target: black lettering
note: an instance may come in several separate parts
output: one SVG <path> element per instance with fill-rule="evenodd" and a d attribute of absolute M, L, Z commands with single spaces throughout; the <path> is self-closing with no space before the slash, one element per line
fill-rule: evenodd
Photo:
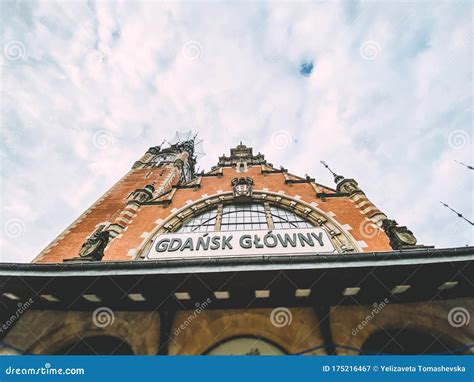
<path fill-rule="evenodd" d="M 313 247 L 314 245 L 314 243 L 312 239 L 310 234 L 309 233 L 307 234 L 298 233 L 298 237 L 300 241 L 302 247 L 306 246 L 305 245 L 305 243 Z"/>
<path fill-rule="evenodd" d="M 182 240 L 178 238 L 175 238 L 171 240 L 168 250 L 170 252 L 176 251 L 180 248 L 182 244 Z M 178 245 L 175 245 L 176 244 Z"/>
<path fill-rule="evenodd" d="M 252 243 L 251 236 L 249 235 L 244 235 L 240 237 L 239 242 L 240 246 L 245 249 L 249 249 L 252 247 Z"/>
<path fill-rule="evenodd" d="M 219 236 L 215 236 L 211 239 L 212 245 L 210 247 L 211 250 L 215 250 L 220 248 L 220 238 Z"/>
<path fill-rule="evenodd" d="M 155 250 L 158 252 L 164 252 L 168 249 L 168 245 L 170 240 L 168 239 L 163 239 L 159 241 L 158 241 L 155 246 Z"/>
<path fill-rule="evenodd" d="M 321 232 L 319 232 L 317 236 L 315 233 L 311 233 L 311 234 L 319 243 L 321 247 L 324 245 L 323 242 L 323 233 Z"/>
<path fill-rule="evenodd" d="M 226 236 L 224 236 L 222 242 L 222 249 L 224 250 L 226 246 L 230 249 L 232 249 L 232 246 L 230 242 L 233 237 L 232 235 L 228 237 Z"/>
<path fill-rule="evenodd" d="M 210 237 L 206 237 L 206 238 L 203 237 L 199 237 L 197 243 L 196 247 L 196 251 L 198 251 L 202 246 L 203 250 L 208 250 L 209 248 L 210 241 Z"/>
<path fill-rule="evenodd" d="M 191 237 L 189 237 L 184 243 L 180 250 L 181 251 L 185 250 L 186 249 L 190 249 L 192 251 L 194 250 L 193 245 L 193 241 Z"/>
<path fill-rule="evenodd" d="M 277 234 L 277 237 L 282 245 L 282 246 L 286 248 L 288 245 L 289 243 L 292 247 L 296 247 L 296 235 L 294 234 L 292 234 L 292 239 L 291 239 L 289 234 L 285 233 L 283 238 L 280 234 Z"/>
<path fill-rule="evenodd" d="M 261 244 L 260 243 L 261 238 L 259 236 L 255 235 L 254 236 L 254 244 L 255 248 L 261 248 L 265 247 Z"/>
<path fill-rule="evenodd" d="M 276 247 L 278 243 L 276 236 L 270 233 L 269 233 L 265 235 L 263 239 L 265 246 L 272 248 Z M 272 242 L 270 244 L 270 238 Z"/>

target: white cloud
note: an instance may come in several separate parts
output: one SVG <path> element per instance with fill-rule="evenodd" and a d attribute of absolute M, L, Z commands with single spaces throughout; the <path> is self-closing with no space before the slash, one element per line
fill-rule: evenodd
<path fill-rule="evenodd" d="M 376 205 L 401 224 L 407 224 L 422 243 L 446 246 L 472 244 L 472 228 L 438 203 L 442 199 L 472 219 L 472 174 L 453 159 L 472 164 L 472 64 L 471 7 L 466 3 L 389 3 L 297 3 L 165 3 L 143 2 L 54 3 L 4 2 L 1 27 L 2 49 L 11 41 L 21 42 L 25 56 L 16 60 L 2 54 L 2 144 L 1 163 L 2 185 L 2 223 L 18 218 L 25 223 L 25 234 L 18 237 L 1 236 L 1 256 L 4 261 L 28 261 L 119 178 L 147 148 L 172 138 L 176 130 L 199 130 L 206 153 L 199 166 L 208 169 L 241 140 L 265 154 L 268 160 L 302 175 L 307 173 L 332 187 L 332 178 L 318 163 L 325 158 L 337 172 L 356 179 Z M 459 149 L 448 143 L 451 131 L 465 130 L 469 141 Z M 283 130 L 290 138 L 287 151 L 271 144 L 272 135 Z M 312 76 L 305 78 L 298 73 L 301 60 L 314 61 Z M 375 42 L 375 58 L 368 60 L 360 53 L 364 42 Z M 97 147 L 97 136 L 102 132 L 109 139 Z M 183 45 L 191 40 L 193 51 L 183 52 Z"/>

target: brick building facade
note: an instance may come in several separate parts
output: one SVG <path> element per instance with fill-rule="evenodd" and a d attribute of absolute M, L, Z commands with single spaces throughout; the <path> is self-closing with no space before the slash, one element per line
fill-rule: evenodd
<path fill-rule="evenodd" d="M 37 256 L 32 264 L 1 264 L 0 273 L 4 319 L 8 322 L 1 334 L 5 353 L 68 354 L 307 354 L 472 353 L 473 327 L 467 318 L 472 310 L 472 261 L 474 247 L 438 249 L 418 244 L 412 232 L 386 216 L 365 194 L 356 181 L 333 173 L 336 187 L 323 186 L 308 176 L 302 177 L 271 165 L 263 155 L 240 143 L 207 172 L 195 173 L 196 156 L 192 139 L 165 147 L 152 147 L 133 165 L 132 169 Z M 25 308 L 18 315 L 19 304 Z"/>

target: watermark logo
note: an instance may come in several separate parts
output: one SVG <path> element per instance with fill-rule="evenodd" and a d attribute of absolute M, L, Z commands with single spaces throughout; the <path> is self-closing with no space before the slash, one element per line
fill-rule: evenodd
<path fill-rule="evenodd" d="M 454 149 L 459 150 L 463 149 L 469 145 L 470 143 L 470 137 L 468 133 L 466 131 L 462 130 L 455 130 L 450 133 L 450 134 L 448 138 L 449 145 Z"/>
<path fill-rule="evenodd" d="M 378 233 L 378 229 L 372 222 L 368 220 L 364 220 L 359 226 L 359 231 L 364 238 L 371 238 L 375 237 Z"/>
<path fill-rule="evenodd" d="M 19 41 L 15 40 L 8 42 L 4 47 L 4 56 L 8 59 L 14 61 L 20 60 L 25 58 L 26 54 L 26 49 L 23 43 Z"/>
<path fill-rule="evenodd" d="M 271 143 L 276 149 L 281 150 L 288 148 L 291 144 L 292 142 L 292 138 L 290 134 L 285 130 L 281 130 L 274 132 L 271 137 Z"/>
<path fill-rule="evenodd" d="M 185 42 L 182 48 L 182 54 L 184 58 L 190 61 L 194 61 L 200 59 L 203 54 L 203 47 L 198 41 L 192 40 L 188 40 L 190 41 Z"/>
<path fill-rule="evenodd" d="M 14 218 L 7 220 L 4 225 L 4 231 L 5 235 L 11 238 L 16 238 L 22 235 L 25 231 L 25 225 L 23 221 L 17 218 Z"/>
<path fill-rule="evenodd" d="M 280 328 L 282 327 L 291 325 L 292 321 L 292 315 L 289 309 L 284 307 L 280 307 L 273 309 L 270 315 L 270 320 L 273 326 Z"/>
<path fill-rule="evenodd" d="M 379 44 L 375 41 L 369 40 L 371 41 L 365 41 L 360 47 L 360 56 L 365 60 L 371 61 L 376 59 L 379 55 L 381 51 L 381 48 Z"/>
<path fill-rule="evenodd" d="M 114 144 L 114 137 L 112 133 L 110 131 L 106 130 L 98 130 L 94 135 L 92 140 L 95 147 L 100 150 L 106 149 L 110 147 Z"/>
<path fill-rule="evenodd" d="M 107 307 L 99 307 L 93 312 L 92 316 L 92 320 L 95 326 L 99 327 L 100 328 L 104 328 L 108 326 L 113 325 L 115 318 L 114 312 L 109 308 Z"/>
<path fill-rule="evenodd" d="M 467 309 L 466 309 L 462 307 L 455 307 L 450 310 L 448 314 L 448 321 L 451 326 L 455 328 L 457 328 L 468 325 L 470 321 L 470 315 Z"/>

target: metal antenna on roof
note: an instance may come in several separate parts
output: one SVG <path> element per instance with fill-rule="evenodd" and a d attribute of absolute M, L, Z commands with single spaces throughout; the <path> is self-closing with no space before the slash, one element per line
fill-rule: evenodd
<path fill-rule="evenodd" d="M 474 166 L 471 166 L 459 161 L 455 160 L 454 161 L 466 167 L 471 170 L 474 170 Z"/>
<path fill-rule="evenodd" d="M 460 213 L 455 210 L 452 208 L 447 204 L 441 201 L 439 202 L 445 207 L 449 209 L 455 213 L 456 213 L 457 216 L 463 219 L 469 223 L 469 224 L 474 225 L 474 223 L 469 220 Z"/>
<path fill-rule="evenodd" d="M 321 164 L 329 170 L 334 177 L 334 180 L 336 184 L 338 184 L 345 179 L 344 178 L 342 175 L 339 175 L 332 171 L 329 167 L 325 161 L 320 161 Z"/>
<path fill-rule="evenodd" d="M 334 177 L 338 176 L 335 172 L 334 173 L 325 161 L 320 161 L 321 164 L 331 172 Z"/>

